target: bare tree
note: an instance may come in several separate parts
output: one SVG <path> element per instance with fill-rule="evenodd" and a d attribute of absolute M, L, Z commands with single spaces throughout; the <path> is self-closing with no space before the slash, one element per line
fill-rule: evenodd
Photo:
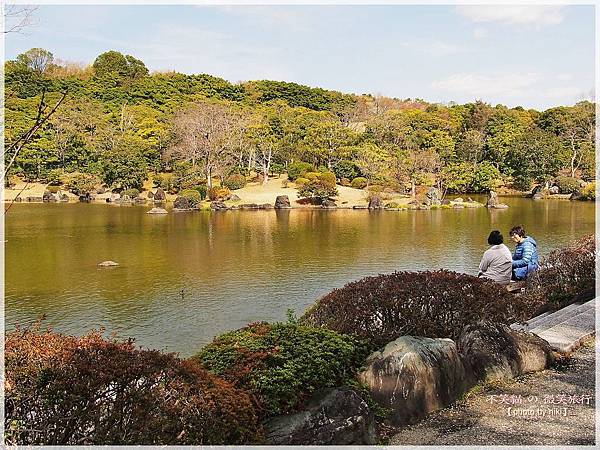
<path fill-rule="evenodd" d="M 33 13 L 38 9 L 38 6 L 26 5 L 8 5 L 3 3 L 4 27 L 3 34 L 14 33 L 20 33 L 25 29 L 35 24 L 34 23 Z"/>
<path fill-rule="evenodd" d="M 173 154 L 191 162 L 193 168 L 200 166 L 205 174 L 209 188 L 212 187 L 212 177 L 222 173 L 226 167 L 231 165 L 234 160 L 234 152 L 237 147 L 236 143 L 238 139 L 239 127 L 238 116 L 228 107 L 216 104 L 200 103 L 178 113 L 174 119 L 174 129 L 175 143 L 172 149 Z"/>

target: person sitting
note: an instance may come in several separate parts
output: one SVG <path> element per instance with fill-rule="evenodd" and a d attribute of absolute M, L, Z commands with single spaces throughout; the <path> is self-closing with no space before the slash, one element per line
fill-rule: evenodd
<path fill-rule="evenodd" d="M 525 230 L 520 226 L 516 226 L 510 229 L 509 234 L 515 243 L 517 244 L 512 258 L 513 280 L 525 280 L 531 272 L 535 271 L 539 268 L 537 242 L 531 237 L 526 235 Z"/>
<path fill-rule="evenodd" d="M 493 229 L 488 238 L 488 243 L 492 246 L 485 251 L 479 266 L 479 277 L 483 277 L 494 281 L 500 284 L 505 285 L 509 284 L 511 280 L 512 270 L 512 260 L 511 253 L 507 246 L 503 243 L 503 237 L 500 231 Z"/>

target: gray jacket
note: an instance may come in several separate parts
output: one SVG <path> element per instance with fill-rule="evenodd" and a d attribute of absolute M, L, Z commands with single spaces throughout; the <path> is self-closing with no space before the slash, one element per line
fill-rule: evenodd
<path fill-rule="evenodd" d="M 500 284 L 506 285 L 510 282 L 512 273 L 512 255 L 507 246 L 502 244 L 492 246 L 484 252 L 479 268 L 479 276 L 481 276 L 492 280 Z"/>

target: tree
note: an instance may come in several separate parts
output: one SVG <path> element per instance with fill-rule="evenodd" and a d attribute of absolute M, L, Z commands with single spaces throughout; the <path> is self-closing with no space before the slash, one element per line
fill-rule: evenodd
<path fill-rule="evenodd" d="M 355 151 L 356 157 L 355 161 L 362 173 L 367 179 L 369 184 L 377 177 L 383 177 L 389 167 L 390 157 L 388 153 L 376 145 L 371 143 L 365 143 L 357 147 Z"/>
<path fill-rule="evenodd" d="M 54 60 L 54 57 L 52 53 L 42 48 L 32 48 L 26 52 L 17 56 L 17 61 L 38 75 L 44 75 L 52 65 Z"/>
<path fill-rule="evenodd" d="M 103 76 L 112 74 L 116 74 L 121 77 L 126 77 L 134 79 L 140 78 L 145 76 L 148 74 L 148 70 L 142 61 L 135 58 L 133 56 L 127 55 L 126 56 L 119 52 L 112 50 L 99 55 L 93 63 L 93 67 L 97 76 Z"/>
<path fill-rule="evenodd" d="M 344 147 L 349 145 L 354 138 L 353 132 L 338 121 L 329 119 L 319 122 L 309 129 L 305 141 L 317 159 L 317 166 L 324 163 L 330 171 L 341 159 L 350 156 L 341 152 Z"/>

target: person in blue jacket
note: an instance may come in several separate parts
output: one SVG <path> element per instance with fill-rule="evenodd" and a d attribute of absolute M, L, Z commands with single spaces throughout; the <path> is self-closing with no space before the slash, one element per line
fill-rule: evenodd
<path fill-rule="evenodd" d="M 516 244 L 515 252 L 512 257 L 513 279 L 516 280 L 523 280 L 527 278 L 528 274 L 537 270 L 539 266 L 537 243 L 532 237 L 526 235 L 525 230 L 520 226 L 516 226 L 510 229 L 509 235 Z"/>

